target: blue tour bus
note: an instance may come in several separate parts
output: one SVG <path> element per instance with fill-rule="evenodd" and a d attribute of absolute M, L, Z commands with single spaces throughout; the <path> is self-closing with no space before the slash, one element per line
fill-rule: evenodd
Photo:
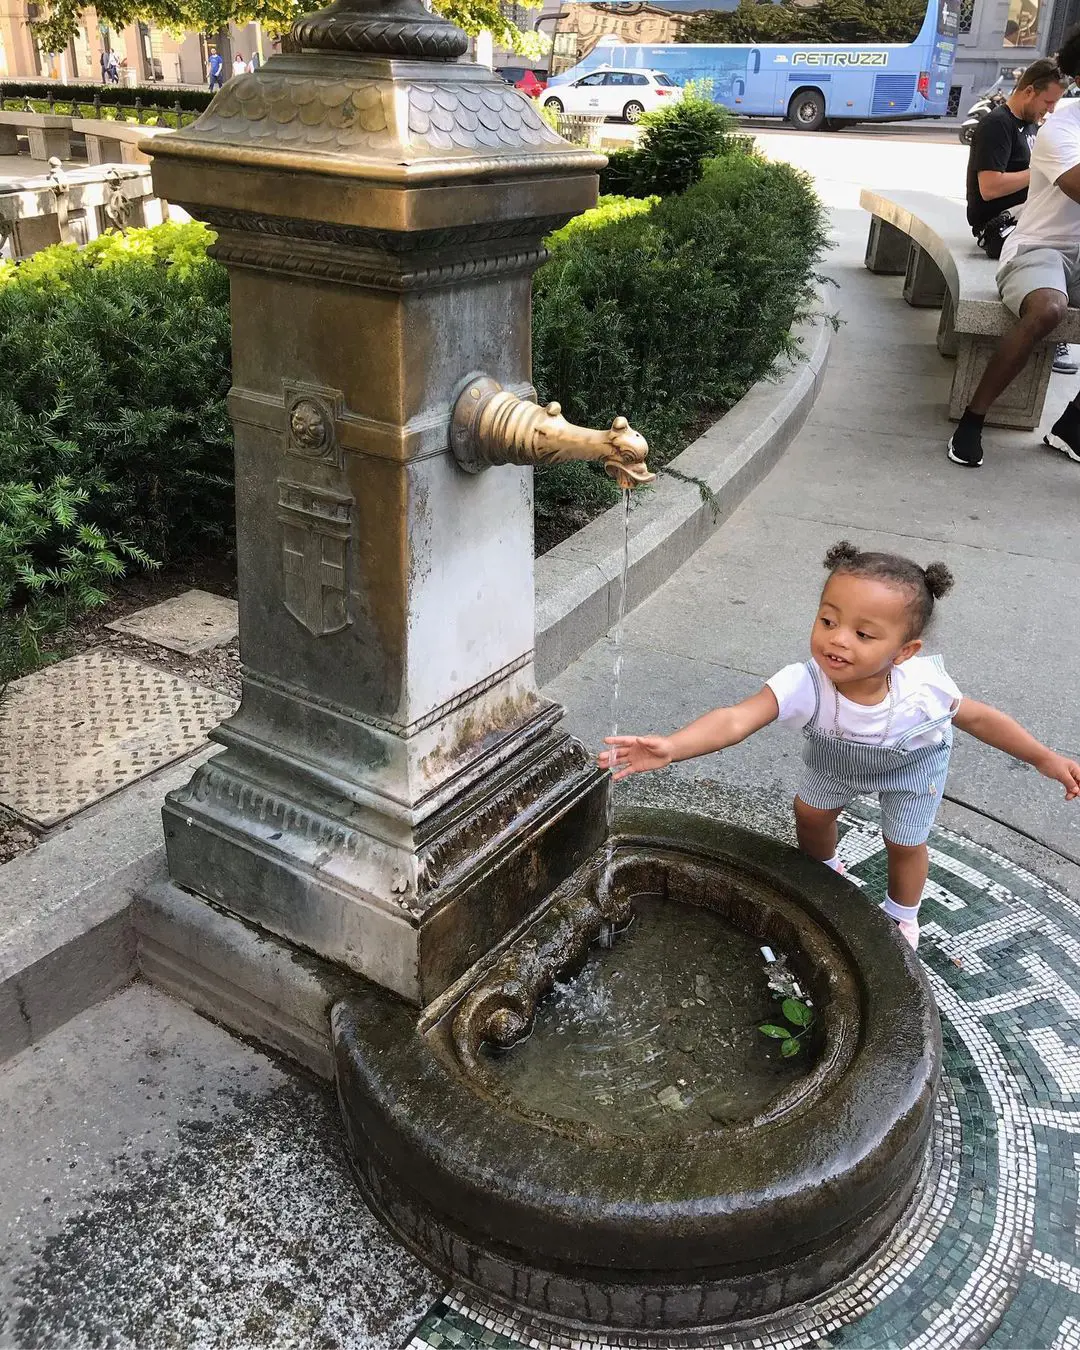
<path fill-rule="evenodd" d="M 885 121 L 943 116 L 946 112 L 958 30 L 959 0 L 929 0 L 919 33 L 911 43 L 666 44 L 654 45 L 628 43 L 617 37 L 602 37 L 581 63 L 549 80 L 549 87 L 573 82 L 600 67 L 652 69 L 664 72 L 680 86 L 692 81 L 710 80 L 713 99 L 741 115 L 785 118 L 799 130 L 835 129 L 859 121 Z M 686 13 L 733 8 L 736 0 L 650 0 L 650 6 Z"/>

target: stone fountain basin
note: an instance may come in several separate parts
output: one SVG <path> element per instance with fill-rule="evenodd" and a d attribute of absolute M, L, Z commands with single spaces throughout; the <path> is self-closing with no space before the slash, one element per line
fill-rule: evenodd
<path fill-rule="evenodd" d="M 626 815 L 616 839 L 616 891 L 661 888 L 670 899 L 711 909 L 761 941 L 787 953 L 804 989 L 811 992 L 820 1027 L 813 1066 L 747 1121 L 686 1129 L 679 1124 L 649 1139 L 521 1107 L 487 1066 L 483 1042 L 499 1035 L 511 1042 L 554 979 L 580 966 L 607 918 L 594 864 L 555 892 L 550 906 L 506 948 L 487 959 L 422 1014 L 376 987 L 337 1003 L 333 1015 L 340 1099 L 361 1186 L 370 1205 L 408 1246 L 447 1277 L 479 1289 L 489 1299 L 572 1324 L 654 1330 L 702 1327 L 761 1315 L 819 1294 L 868 1257 L 901 1217 L 917 1184 L 929 1135 L 940 1060 L 940 1030 L 932 998 L 916 956 L 855 886 L 777 842 L 683 813 L 643 810 Z"/>

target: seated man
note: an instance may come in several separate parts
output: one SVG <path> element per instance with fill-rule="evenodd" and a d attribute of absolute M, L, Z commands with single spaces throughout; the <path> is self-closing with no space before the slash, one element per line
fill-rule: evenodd
<path fill-rule="evenodd" d="M 1014 89 L 1005 102 L 988 114 L 974 131 L 969 156 L 966 188 L 968 221 L 983 248 L 995 259 L 1000 256 L 1003 240 L 1015 222 L 1003 214 L 1027 200 L 1031 151 L 1040 122 L 1054 107 L 1065 91 L 1065 79 L 1052 59 L 1040 59 L 1021 73 Z M 1076 373 L 1078 366 L 1070 357 L 1067 344 L 1061 343 L 1055 356 L 1054 369 L 1063 373 Z"/>
<path fill-rule="evenodd" d="M 1070 301 L 1080 304 L 1080 100 L 1064 100 L 1039 132 L 1031 157 L 1029 194 L 1018 224 L 1004 242 L 997 281 L 1003 302 L 1020 321 L 1002 338 L 950 440 L 947 454 L 954 463 L 975 468 L 983 463 L 981 432 L 989 407 L 1023 369 L 1037 344 L 1047 338 L 1061 322 Z M 1046 441 L 1080 464 L 1080 405 L 1075 398 L 1057 421 Z M 1080 73 L 1080 27 L 1069 34 L 1058 56 L 1058 66 L 1065 76 L 1075 79 Z"/>

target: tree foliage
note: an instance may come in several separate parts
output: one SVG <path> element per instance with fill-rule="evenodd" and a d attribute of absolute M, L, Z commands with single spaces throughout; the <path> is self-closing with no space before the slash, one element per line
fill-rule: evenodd
<path fill-rule="evenodd" d="M 690 18 L 679 40 L 692 43 L 845 42 L 912 42 L 918 34 L 925 14 L 925 0 L 824 0 L 812 5 L 799 5 L 790 0 L 777 4 L 741 0 L 737 8 L 726 12 L 712 11 Z"/>
<path fill-rule="evenodd" d="M 296 20 L 320 6 L 305 0 L 97 0 L 94 6 L 98 21 L 118 31 L 133 21 L 142 21 L 176 34 L 187 31 L 216 34 L 231 23 L 241 25 L 258 20 L 274 36 L 286 33 Z M 496 45 L 507 47 L 533 60 L 546 52 L 549 42 L 543 35 L 518 29 L 505 15 L 499 0 L 434 0 L 434 9 L 472 36 L 483 30 L 491 31 Z M 35 33 L 44 50 L 59 52 L 77 32 L 87 5 L 86 0 L 54 0 L 47 15 L 34 23 Z M 539 7 L 540 0 L 519 0 L 526 6 Z"/>

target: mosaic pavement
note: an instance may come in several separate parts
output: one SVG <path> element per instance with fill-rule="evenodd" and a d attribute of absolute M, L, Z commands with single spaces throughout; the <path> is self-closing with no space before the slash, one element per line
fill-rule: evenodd
<path fill-rule="evenodd" d="M 733 1350 L 957 1350 L 984 1346 L 1004 1350 L 1080 1350 L 1080 1250 L 1077 1237 L 1078 1155 L 1080 1151 L 1080 905 L 1006 859 L 948 832 L 937 829 L 931 837 L 931 878 L 922 910 L 921 953 L 940 1009 L 945 1049 L 945 1069 L 932 1152 L 916 1203 L 886 1248 L 844 1284 L 819 1301 L 777 1317 L 694 1341 L 637 1336 L 579 1340 L 538 1324 L 502 1317 L 455 1290 L 428 1312 L 406 1350 L 591 1350 L 595 1347 L 704 1345 Z M 848 816 L 840 851 L 854 877 L 874 902 L 885 894 L 886 863 L 873 807 Z"/>

